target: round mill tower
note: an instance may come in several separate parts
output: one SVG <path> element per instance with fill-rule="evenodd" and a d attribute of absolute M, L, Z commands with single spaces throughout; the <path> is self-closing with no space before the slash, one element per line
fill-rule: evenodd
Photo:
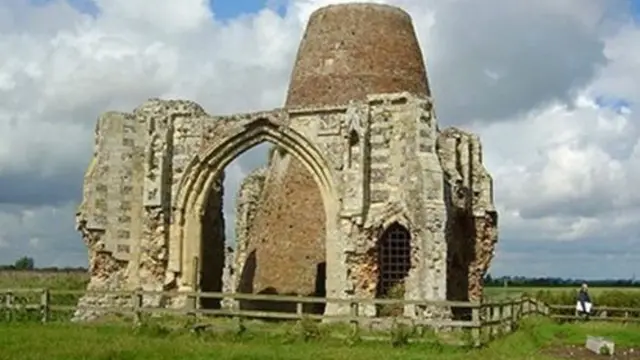
<path fill-rule="evenodd" d="M 364 99 L 367 94 L 400 92 L 405 91 L 428 96 L 429 90 L 424 62 L 410 16 L 404 11 L 398 8 L 386 5 L 359 3 L 357 4 L 331 5 L 318 10 L 311 15 L 304 35 L 300 44 L 290 83 L 286 104 L 287 107 L 298 107 L 345 104 L 354 99 Z"/>
<path fill-rule="evenodd" d="M 365 99 L 367 94 L 408 91 L 420 95 L 429 95 L 429 87 L 424 62 L 411 19 L 405 11 L 392 6 L 366 3 L 329 5 L 319 9 L 311 15 L 299 47 L 291 78 L 285 107 L 292 108 L 347 104 L 351 100 Z M 272 159 L 269 165 L 260 203 L 250 226 L 248 251 L 254 255 L 255 269 L 252 292 L 292 293 L 324 296 L 325 218 L 322 201 L 318 187 L 308 170 L 292 156 L 275 153 L 278 159 Z"/>

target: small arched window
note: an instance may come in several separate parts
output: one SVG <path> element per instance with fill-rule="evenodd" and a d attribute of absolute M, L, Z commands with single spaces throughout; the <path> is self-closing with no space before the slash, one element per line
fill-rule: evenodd
<path fill-rule="evenodd" d="M 403 226 L 394 221 L 384 232 L 378 241 L 378 253 L 379 275 L 377 290 L 378 297 L 390 295 L 390 291 L 396 291 L 398 287 L 404 288 L 404 281 L 411 267 L 411 237 L 409 231 Z"/>

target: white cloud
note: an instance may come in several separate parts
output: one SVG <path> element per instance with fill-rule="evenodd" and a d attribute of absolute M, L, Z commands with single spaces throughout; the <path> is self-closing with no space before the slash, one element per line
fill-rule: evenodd
<path fill-rule="evenodd" d="M 399 0 L 383 2 L 401 5 L 411 13 L 424 51 L 441 125 L 461 124 L 481 133 L 488 167 L 495 175 L 496 196 L 501 213 L 501 243 L 495 266 L 496 271 L 523 273 L 527 265 L 566 273 L 568 264 L 582 259 L 535 261 L 533 254 L 528 262 L 512 259 L 528 244 L 555 244 L 558 239 L 590 247 L 605 239 L 629 250 L 640 246 L 638 219 L 640 212 L 640 196 L 632 190 L 640 177 L 640 150 L 637 105 L 640 101 L 640 30 L 624 11 L 625 1 L 574 0 L 564 1 L 545 0 L 533 2 L 457 0 Z M 81 263 L 86 256 L 83 245 L 73 230 L 73 212 L 80 193 L 79 182 L 91 152 L 92 133 L 96 117 L 105 110 L 130 110 L 149 97 L 189 98 L 201 103 L 212 115 L 282 106 L 291 69 L 305 20 L 318 6 L 345 1 L 290 0 L 285 18 L 270 9 L 233 19 L 218 20 L 203 0 L 144 2 L 140 0 L 97 0 L 100 13 L 94 17 L 79 13 L 61 0 L 34 7 L 24 1 L 0 2 L 0 129 L 0 262 L 9 262 L 31 250 L 40 264 Z M 262 161 L 265 147 L 249 153 L 228 169 L 228 193 L 235 194 L 241 177 Z M 623 98 L 631 106 L 624 112 L 596 106 L 595 98 Z M 233 199 L 226 199 L 227 217 L 230 221 Z M 29 239 L 36 239 L 36 246 L 29 249 Z"/>
<path fill-rule="evenodd" d="M 571 240 L 580 242 L 589 239 L 608 242 L 613 248 L 632 237 L 637 237 L 639 228 L 636 219 L 640 209 L 640 197 L 631 190 L 640 179 L 637 169 L 640 164 L 638 117 L 635 113 L 620 114 L 612 110 L 599 108 L 586 101 L 578 101 L 574 107 L 554 106 L 510 122 L 498 123 L 478 129 L 484 141 L 488 164 L 495 174 L 496 197 L 501 211 L 503 236 L 510 241 L 523 239 Z M 640 239 L 635 238 L 635 243 L 640 245 Z"/>
<path fill-rule="evenodd" d="M 167 34 L 182 33 L 196 31 L 207 23 L 212 15 L 207 0 L 183 0 L 179 2 L 171 0 L 162 0 L 156 1 L 150 6 L 148 1 L 140 0 L 97 0 L 96 3 L 102 14 L 102 18 L 106 24 L 118 25 L 125 21 L 129 28 L 141 31 L 150 31 Z"/>

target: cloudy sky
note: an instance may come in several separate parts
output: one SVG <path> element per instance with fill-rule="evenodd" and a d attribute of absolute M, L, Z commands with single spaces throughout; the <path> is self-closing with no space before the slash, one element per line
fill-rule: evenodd
<path fill-rule="evenodd" d="M 486 164 L 495 177 L 496 200 L 500 213 L 500 244 L 490 272 L 497 275 L 614 277 L 629 278 L 640 270 L 640 173 L 640 0 L 392 0 L 384 2 L 400 5 L 412 15 L 425 56 L 441 126 L 455 125 L 477 131 L 483 140 Z M 341 1 L 306 0 L 0 0 L 0 263 L 11 263 L 21 255 L 33 256 L 38 266 L 86 265 L 86 250 L 74 228 L 74 211 L 80 199 L 82 176 L 91 155 L 93 126 L 99 114 L 107 110 L 129 111 L 149 97 L 186 98 L 197 101 L 212 115 L 277 107 L 282 104 L 298 41 L 309 13 L 320 6 Z M 264 161 L 264 146 L 244 154 L 228 168 L 226 204 L 231 205 L 239 180 Z"/>

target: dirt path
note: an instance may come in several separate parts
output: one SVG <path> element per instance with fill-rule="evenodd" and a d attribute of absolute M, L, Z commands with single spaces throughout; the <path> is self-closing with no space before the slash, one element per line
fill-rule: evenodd
<path fill-rule="evenodd" d="M 545 354 L 553 356 L 559 359 L 579 359 L 583 360 L 598 359 L 623 360 L 640 360 L 640 348 L 616 348 L 613 356 L 602 355 L 596 354 L 582 346 L 574 345 L 566 345 L 564 346 L 556 346 L 549 348 L 544 351 Z"/>

